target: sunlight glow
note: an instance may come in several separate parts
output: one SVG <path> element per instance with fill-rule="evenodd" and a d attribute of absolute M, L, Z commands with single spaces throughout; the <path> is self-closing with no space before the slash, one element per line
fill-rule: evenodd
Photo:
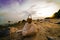
<path fill-rule="evenodd" d="M 51 17 L 54 13 L 58 11 L 58 8 L 56 4 L 52 3 L 47 3 L 49 4 L 46 3 L 41 5 L 37 4 L 33 9 L 35 12 L 36 10 L 36 12 L 35 16 L 33 14 L 33 17 L 43 17 L 46 18 L 47 17 Z M 43 6 L 44 5 L 46 6 Z"/>

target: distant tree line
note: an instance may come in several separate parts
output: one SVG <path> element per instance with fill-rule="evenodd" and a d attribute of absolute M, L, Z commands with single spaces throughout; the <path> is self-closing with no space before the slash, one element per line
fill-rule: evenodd
<path fill-rule="evenodd" d="M 60 8 L 59 11 L 55 13 L 54 12 L 53 18 L 60 18 Z"/>
<path fill-rule="evenodd" d="M 60 8 L 59 11 L 54 13 L 52 17 L 47 17 L 44 19 L 51 19 L 55 18 L 60 19 Z"/>
<path fill-rule="evenodd" d="M 13 26 L 14 27 L 20 26 L 25 24 L 26 22 L 26 20 L 21 20 L 23 21 L 14 22 L 16 23 L 11 24 L 12 21 L 8 21 L 8 23 L 3 25 L 0 25 L 0 29 L 11 27 Z"/>

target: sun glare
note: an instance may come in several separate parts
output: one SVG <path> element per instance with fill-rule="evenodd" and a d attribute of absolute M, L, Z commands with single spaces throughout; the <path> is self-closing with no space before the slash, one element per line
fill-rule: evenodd
<path fill-rule="evenodd" d="M 45 17 L 43 18 L 50 17 L 54 14 L 54 13 L 58 11 L 58 9 L 57 5 L 53 3 L 48 3 L 50 4 L 45 4 L 45 6 L 43 6 L 43 4 L 39 6 L 39 4 L 37 4 L 34 10 L 35 12 L 36 10 L 36 12 L 35 16 L 33 14 L 33 17 Z"/>

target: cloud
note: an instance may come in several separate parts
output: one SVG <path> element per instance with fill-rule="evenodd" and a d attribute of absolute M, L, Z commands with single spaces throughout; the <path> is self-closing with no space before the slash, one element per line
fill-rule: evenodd
<path fill-rule="evenodd" d="M 5 7 L 4 5 L 3 8 L 0 8 L 0 16 L 1 17 L 0 20 L 3 20 L 3 23 L 4 21 L 8 21 L 8 20 L 14 21 L 15 20 L 15 21 L 19 21 L 19 20 L 26 19 L 28 17 L 29 13 L 31 13 L 33 18 L 35 18 L 35 19 L 40 18 L 42 14 L 42 17 L 44 17 L 43 15 L 44 14 L 44 15 L 47 15 L 43 13 L 43 11 L 48 13 L 47 11 L 44 10 L 49 10 L 50 13 L 51 13 L 51 9 L 54 11 L 53 13 L 56 12 L 59 9 L 57 8 L 58 6 L 54 2 L 51 2 L 51 0 L 15 0 L 15 1 L 13 0 L 13 2 L 9 5 Z M 21 4 L 21 2 L 23 3 Z M 12 0 L 9 0 L 12 1 Z M 51 6 L 49 7 L 49 6 Z M 52 8 L 51 7 L 52 7 Z M 51 9 L 50 8 L 51 8 Z M 50 15 L 50 14 L 49 14 Z M 45 16 L 46 17 L 46 16 Z M 2 21 L 1 22 L 2 22 Z"/>

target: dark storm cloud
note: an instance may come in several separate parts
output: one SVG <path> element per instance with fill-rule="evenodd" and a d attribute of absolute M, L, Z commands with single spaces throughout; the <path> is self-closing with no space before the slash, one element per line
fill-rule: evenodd
<path fill-rule="evenodd" d="M 0 8 L 6 6 L 7 6 L 15 2 L 17 2 L 21 4 L 24 0 L 0 0 Z"/>

